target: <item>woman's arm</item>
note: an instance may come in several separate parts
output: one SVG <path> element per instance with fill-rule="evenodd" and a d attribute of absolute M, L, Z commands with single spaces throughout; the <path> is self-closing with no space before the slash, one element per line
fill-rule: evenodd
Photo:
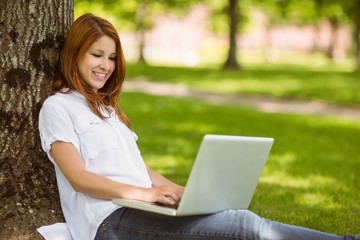
<path fill-rule="evenodd" d="M 108 199 L 115 198 L 137 198 L 141 197 L 143 189 L 117 182 L 103 176 L 90 172 L 85 169 L 83 161 L 79 152 L 71 143 L 67 143 L 58 141 L 51 144 L 51 153 L 56 163 L 75 191 L 84 193 L 95 197 Z"/>
<path fill-rule="evenodd" d="M 137 187 L 131 185 L 118 182 L 86 170 L 84 166 L 83 161 L 79 152 L 71 143 L 56 141 L 51 146 L 51 153 L 56 163 L 61 171 L 74 189 L 74 190 L 94 197 L 107 199 L 118 198 L 125 198 L 141 200 L 151 202 L 162 202 L 168 204 L 174 204 L 168 197 L 178 200 L 178 192 L 176 192 L 174 187 L 168 187 L 168 185 L 156 186 L 150 189 Z M 155 180 L 160 183 L 171 182 L 167 180 L 159 175 L 158 176 L 152 171 Z"/>

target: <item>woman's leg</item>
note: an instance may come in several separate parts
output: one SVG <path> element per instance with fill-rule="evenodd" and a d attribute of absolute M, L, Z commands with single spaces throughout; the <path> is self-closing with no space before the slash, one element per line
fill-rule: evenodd
<path fill-rule="evenodd" d="M 316 240 L 339 240 L 344 238 L 332 234 L 328 234 L 313 230 L 280 223 L 261 218 L 252 212 L 245 210 L 231 210 L 209 215 L 182 217 L 171 217 L 142 211 L 125 208 L 121 208 L 116 211 L 107 218 L 100 226 L 95 240 L 116 240 L 121 239 L 128 240 L 145 239 L 150 240 L 167 239 L 171 240 L 186 239 L 210 239 L 224 240 L 235 239 L 248 240 L 252 239 L 267 240 L 283 240 L 288 239 L 295 240 L 299 239 Z"/>

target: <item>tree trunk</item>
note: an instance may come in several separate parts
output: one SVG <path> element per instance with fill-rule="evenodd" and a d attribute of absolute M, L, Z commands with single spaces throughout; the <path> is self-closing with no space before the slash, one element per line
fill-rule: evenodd
<path fill-rule="evenodd" d="M 139 55 L 138 62 L 146 64 L 146 60 L 144 55 L 145 43 L 145 34 L 146 30 L 145 23 L 146 15 L 149 14 L 148 11 L 148 1 L 146 0 L 144 0 L 139 3 L 139 6 L 136 12 L 135 23 L 136 21 L 136 27 L 138 35 L 139 47 Z"/>
<path fill-rule="evenodd" d="M 48 93 L 47 80 L 56 72 L 59 52 L 66 32 L 73 20 L 73 0 L 17 0 L 13 1 L 5 0 L 0 0 L 0 91 L 0 189 L 0 239 L 41 239 L 35 229 L 40 226 L 53 223 L 63 219 L 59 203 L 54 171 L 52 165 L 40 148 L 40 141 L 38 133 L 38 112 L 41 105 L 41 101 Z"/>
<path fill-rule="evenodd" d="M 337 58 L 335 51 L 336 51 L 336 47 L 338 40 L 338 34 L 339 28 L 340 23 L 338 19 L 334 18 L 330 19 L 329 20 L 329 21 L 331 29 L 330 44 L 326 52 L 327 57 L 333 60 L 336 60 L 336 56 Z"/>
<path fill-rule="evenodd" d="M 360 15 L 358 14 L 360 10 L 360 2 L 359 0 L 356 4 L 356 9 L 354 29 L 355 27 L 354 35 L 355 33 L 355 45 L 356 45 L 355 49 L 356 53 L 355 51 L 356 70 L 359 71 L 360 71 Z"/>
<path fill-rule="evenodd" d="M 238 0 L 229 0 L 229 24 L 230 28 L 229 39 L 229 47 L 228 56 L 226 61 L 224 65 L 224 68 L 229 69 L 240 69 L 240 67 L 237 60 L 237 33 L 239 17 L 238 2 Z"/>

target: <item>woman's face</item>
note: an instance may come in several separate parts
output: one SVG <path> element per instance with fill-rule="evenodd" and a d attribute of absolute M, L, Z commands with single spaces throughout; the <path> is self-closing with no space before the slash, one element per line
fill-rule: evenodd
<path fill-rule="evenodd" d="M 77 66 L 81 79 L 87 83 L 96 92 L 104 86 L 106 82 L 113 72 L 115 68 L 116 52 L 116 44 L 114 40 L 108 36 L 104 35 L 94 42 L 80 59 Z"/>

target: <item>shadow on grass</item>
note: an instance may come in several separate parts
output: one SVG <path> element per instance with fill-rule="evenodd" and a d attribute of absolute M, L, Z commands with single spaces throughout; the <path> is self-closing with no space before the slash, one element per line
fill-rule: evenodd
<path fill-rule="evenodd" d="M 357 175 L 360 168 L 360 150 L 358 146 L 360 139 L 360 126 L 356 122 L 320 117 L 309 117 L 298 115 L 270 114 L 257 112 L 250 109 L 233 106 L 210 105 L 192 100 L 150 96 L 143 94 L 126 93 L 123 98 L 124 110 L 133 122 L 135 131 L 139 136 L 138 143 L 145 160 L 152 167 L 179 184 L 185 184 L 202 137 L 206 133 L 252 136 L 275 137 L 275 142 L 250 208 L 262 216 L 281 221 L 309 227 L 325 231 L 342 234 L 346 232 L 353 233 L 360 233 L 360 205 L 358 200 L 360 196 L 359 189 L 360 181 Z"/>

